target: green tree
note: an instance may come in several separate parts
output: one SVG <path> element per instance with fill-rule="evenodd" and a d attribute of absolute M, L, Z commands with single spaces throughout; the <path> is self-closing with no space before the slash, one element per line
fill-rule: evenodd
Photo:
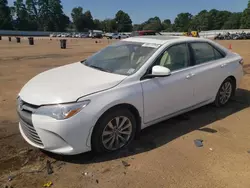
<path fill-rule="evenodd" d="M 181 32 L 186 32 L 190 30 L 190 25 L 192 18 L 192 14 L 188 13 L 180 13 L 180 15 L 179 13 L 175 19 L 174 23 L 176 31 Z"/>
<path fill-rule="evenodd" d="M 39 15 L 38 14 L 38 0 L 26 0 L 26 5 L 28 14 L 35 17 L 37 19 Z"/>
<path fill-rule="evenodd" d="M 103 30 L 106 32 L 116 32 L 117 30 L 117 24 L 115 19 L 106 19 L 101 22 Z"/>
<path fill-rule="evenodd" d="M 26 0 L 26 8 L 28 16 L 27 17 L 29 24 L 30 31 L 31 30 L 38 30 L 38 28 L 41 28 L 40 18 L 38 14 L 38 0 Z"/>
<path fill-rule="evenodd" d="M 49 31 L 64 31 L 68 25 L 69 23 L 69 19 L 63 12 L 63 7 L 61 3 L 61 0 L 38 0 L 39 14 L 38 13 L 39 19 L 39 28 L 40 30 Z"/>
<path fill-rule="evenodd" d="M 209 30 L 210 19 L 209 14 L 207 10 L 202 10 L 202 11 L 197 14 L 197 15 L 193 17 L 191 23 L 190 21 L 190 26 L 192 30 L 194 30 L 201 31 L 201 30 L 205 31 Z"/>
<path fill-rule="evenodd" d="M 81 7 L 77 7 L 73 8 L 71 15 L 72 16 L 73 24 L 74 24 L 77 31 L 83 31 L 84 29 L 84 21 L 83 8 Z"/>
<path fill-rule="evenodd" d="M 94 25 L 94 29 L 99 30 L 103 30 L 101 21 L 98 19 L 94 19 L 93 21 Z"/>
<path fill-rule="evenodd" d="M 232 13 L 231 15 L 225 23 L 224 22 L 223 29 L 239 29 L 241 25 L 241 23 L 242 13 L 240 12 L 238 13 Z"/>
<path fill-rule="evenodd" d="M 94 24 L 92 15 L 90 11 L 89 10 L 87 11 L 83 14 L 83 24 L 85 29 L 94 29 Z"/>
<path fill-rule="evenodd" d="M 15 23 L 14 27 L 16 28 L 14 29 L 21 30 L 29 30 L 33 28 L 30 28 L 28 17 L 28 13 L 26 7 L 26 6 L 23 2 L 23 0 L 17 0 L 15 1 L 14 2 L 14 8 L 13 6 L 15 15 L 16 18 L 14 23 Z"/>
<path fill-rule="evenodd" d="M 157 17 L 150 18 L 145 22 L 143 24 L 143 30 L 148 30 L 161 31 L 163 29 L 162 24 L 160 18 L 156 16 Z"/>
<path fill-rule="evenodd" d="M 219 11 L 218 16 L 217 23 L 218 21 L 218 27 L 216 28 L 223 29 L 224 24 L 227 22 L 230 17 L 231 17 L 232 13 L 228 11 Z"/>
<path fill-rule="evenodd" d="M 63 11 L 63 7 L 61 3 L 61 0 L 50 0 L 49 3 L 49 9 L 52 25 L 53 25 L 51 29 L 53 29 L 50 31 L 65 31 L 65 30 L 69 24 L 70 23 L 69 18 L 69 17 L 65 15 Z"/>
<path fill-rule="evenodd" d="M 248 5 L 247 7 L 243 12 L 241 20 L 241 26 L 239 26 L 243 29 L 249 29 L 250 27 L 250 0 L 248 1 Z"/>
<path fill-rule="evenodd" d="M 95 24 L 91 13 L 89 10 L 83 13 L 83 8 L 81 7 L 76 7 L 74 8 L 73 9 L 71 15 L 73 22 L 77 31 L 85 31 L 89 29 L 93 29 L 95 28 Z"/>
<path fill-rule="evenodd" d="M 228 11 L 219 11 L 215 9 L 213 9 L 209 11 L 209 29 L 212 30 L 218 30 L 223 28 L 223 26 L 228 19 L 231 15 L 232 13 Z"/>
<path fill-rule="evenodd" d="M 12 19 L 10 7 L 9 8 L 7 0 L 0 0 L 0 29 L 12 29 Z"/>
<path fill-rule="evenodd" d="M 76 31 L 75 26 L 72 21 L 69 21 L 68 28 L 67 26 L 66 31 L 72 32 Z"/>
<path fill-rule="evenodd" d="M 51 18 L 49 10 L 49 0 L 38 0 L 37 5 L 38 3 L 39 19 L 39 27 L 38 29 L 43 31 L 47 31 L 52 29 L 50 28 L 53 27 L 51 21 L 52 21 Z"/>
<path fill-rule="evenodd" d="M 167 19 L 162 22 L 162 27 L 164 31 L 168 32 L 172 32 L 173 30 L 172 24 L 170 19 Z"/>
<path fill-rule="evenodd" d="M 116 13 L 115 20 L 116 21 L 118 28 L 117 27 L 118 31 L 119 32 L 128 32 L 132 31 L 132 21 L 129 15 L 121 10 L 120 10 Z"/>
<path fill-rule="evenodd" d="M 134 24 L 133 27 L 133 31 L 139 31 L 143 29 L 143 25 L 141 24 Z"/>

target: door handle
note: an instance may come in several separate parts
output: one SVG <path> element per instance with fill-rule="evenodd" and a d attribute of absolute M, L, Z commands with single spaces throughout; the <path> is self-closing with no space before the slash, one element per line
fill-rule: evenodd
<path fill-rule="evenodd" d="M 190 79 L 194 76 L 196 75 L 192 73 L 189 74 L 186 76 L 186 79 Z"/>
<path fill-rule="evenodd" d="M 222 64 L 221 67 L 222 68 L 226 66 L 226 64 Z"/>

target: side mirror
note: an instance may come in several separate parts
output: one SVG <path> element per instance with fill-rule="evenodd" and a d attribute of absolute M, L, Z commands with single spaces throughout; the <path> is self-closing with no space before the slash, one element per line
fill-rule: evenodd
<path fill-rule="evenodd" d="M 155 77 L 163 77 L 171 75 L 171 73 L 170 69 L 167 68 L 162 66 L 156 65 L 158 66 L 154 66 L 152 69 L 152 75 Z"/>
<path fill-rule="evenodd" d="M 148 74 L 143 77 L 142 79 L 145 79 L 159 77 L 166 77 L 171 75 L 171 73 L 170 69 L 167 68 L 162 66 L 156 65 L 158 66 L 154 66 L 152 69 L 152 74 Z"/>

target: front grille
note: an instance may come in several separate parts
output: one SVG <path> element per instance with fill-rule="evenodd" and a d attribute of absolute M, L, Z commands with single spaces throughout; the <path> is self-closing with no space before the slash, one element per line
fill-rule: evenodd
<path fill-rule="evenodd" d="M 34 127 L 32 121 L 32 114 L 38 107 L 39 106 L 32 105 L 25 102 L 20 99 L 19 98 L 17 111 L 20 118 L 20 124 L 23 131 L 23 132 L 28 139 L 32 142 L 40 146 L 43 146 L 43 144 Z"/>
<path fill-rule="evenodd" d="M 20 118 L 20 124 L 22 128 L 23 132 L 28 139 L 38 145 L 43 146 L 43 144 L 41 140 L 33 126 L 28 124 L 25 122 Z"/>

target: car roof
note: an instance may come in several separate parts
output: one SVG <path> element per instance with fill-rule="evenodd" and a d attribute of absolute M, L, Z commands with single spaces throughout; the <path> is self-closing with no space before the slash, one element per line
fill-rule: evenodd
<path fill-rule="evenodd" d="M 163 44 L 171 42 L 175 42 L 180 41 L 180 42 L 191 41 L 206 41 L 206 39 L 192 37 L 180 36 L 173 36 L 155 35 L 149 35 L 147 36 L 140 36 L 132 37 L 125 39 L 121 40 L 124 41 L 132 42 L 149 43 L 163 45 Z"/>

